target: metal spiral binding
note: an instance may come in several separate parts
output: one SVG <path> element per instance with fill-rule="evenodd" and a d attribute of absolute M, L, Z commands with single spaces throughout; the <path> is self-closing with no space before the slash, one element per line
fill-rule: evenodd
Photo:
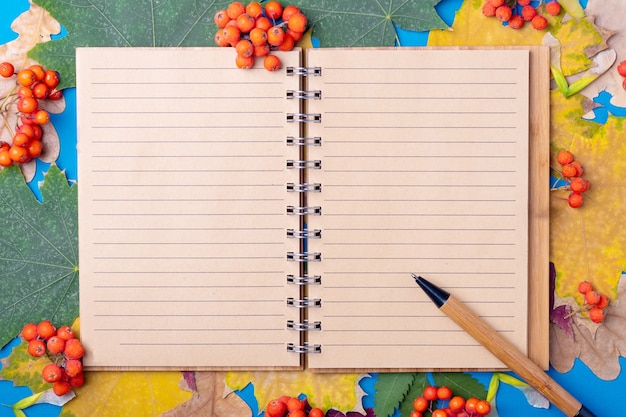
<path fill-rule="evenodd" d="M 321 169 L 322 161 L 320 160 L 290 160 L 292 159 L 286 161 L 286 169 Z"/>
<path fill-rule="evenodd" d="M 289 307 L 302 308 L 320 308 L 322 303 L 322 299 L 310 299 L 306 297 L 302 299 L 296 299 L 289 297 L 291 298 L 287 298 L 287 304 Z"/>
<path fill-rule="evenodd" d="M 305 273 L 303 276 L 295 276 L 292 274 L 288 274 L 286 277 L 288 284 L 307 286 L 305 285 L 321 285 L 322 279 L 321 275 L 315 275 L 311 276 Z"/>
<path fill-rule="evenodd" d="M 288 352 L 297 353 L 309 354 L 310 353 L 322 353 L 322 349 L 321 345 L 316 344 L 314 345 L 310 345 L 306 343 L 303 345 L 296 345 L 292 343 L 288 343 L 287 346 L 287 350 Z"/>
<path fill-rule="evenodd" d="M 321 123 L 321 114 L 317 113 L 286 113 L 286 121 L 290 123 Z"/>
<path fill-rule="evenodd" d="M 322 329 L 322 324 L 320 321 L 310 322 L 307 319 L 302 322 L 295 322 L 292 320 L 287 320 L 287 329 L 306 332 L 307 331 L 318 331 Z"/>
<path fill-rule="evenodd" d="M 288 238 L 308 239 L 309 238 L 317 239 L 321 238 L 322 231 L 318 229 L 297 230 L 291 229 L 287 229 L 286 233 Z"/>
<path fill-rule="evenodd" d="M 286 144 L 289 146 L 321 146 L 322 142 L 321 137 L 298 137 L 288 136 L 286 139 Z"/>
<path fill-rule="evenodd" d="M 287 252 L 287 261 L 304 262 L 321 262 L 321 253 L 317 252 L 302 252 L 304 253 Z"/>
<path fill-rule="evenodd" d="M 288 205 L 286 208 L 286 213 L 289 215 L 298 215 L 302 216 L 309 215 L 322 215 L 322 210 L 321 206 L 296 206 Z"/>
<path fill-rule="evenodd" d="M 310 99 L 319 100 L 322 98 L 322 94 L 321 90 L 286 90 L 286 98 L 289 99 L 306 99 L 304 100 Z"/>
<path fill-rule="evenodd" d="M 292 76 L 294 75 L 303 76 L 307 76 L 311 75 L 316 76 L 322 76 L 322 67 L 299 67 L 287 66 L 286 69 L 286 75 Z"/>
<path fill-rule="evenodd" d="M 322 185 L 319 183 L 287 183 L 286 185 L 287 191 L 292 192 L 321 192 Z"/>

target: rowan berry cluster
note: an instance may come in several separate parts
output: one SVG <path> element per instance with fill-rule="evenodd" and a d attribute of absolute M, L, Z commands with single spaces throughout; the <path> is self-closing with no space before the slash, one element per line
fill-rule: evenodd
<path fill-rule="evenodd" d="M 483 14 L 487 17 L 494 17 L 506 24 L 513 29 L 521 29 L 528 21 L 534 29 L 539 30 L 547 29 L 548 21 L 541 13 L 541 7 L 542 1 L 540 1 L 538 6 L 536 7 L 531 4 L 531 0 L 485 0 L 482 10 Z M 561 6 L 558 0 L 546 0 L 543 9 L 548 14 L 554 16 L 558 15 L 561 11 Z"/>
<path fill-rule="evenodd" d="M 21 331 L 22 338 L 28 342 L 27 352 L 34 358 L 42 357 L 47 353 L 52 362 L 43 368 L 42 375 L 43 380 L 52 384 L 52 390 L 56 395 L 61 396 L 69 392 L 72 387 L 81 387 L 84 383 L 84 377 L 82 363 L 82 359 L 85 353 L 84 347 L 70 326 L 65 325 L 57 328 L 47 319 L 37 324 L 33 323 L 26 324 Z"/>
<path fill-rule="evenodd" d="M 16 108 L 18 119 L 17 125 L 14 129 L 10 127 L 12 135 L 12 143 L 0 142 L 0 166 L 6 167 L 15 164 L 25 163 L 41 155 L 43 148 L 41 139 L 43 134 L 42 126 L 48 123 L 50 119 L 49 112 L 40 107 L 43 100 L 59 100 L 62 96 L 62 91 L 56 89 L 61 79 L 57 71 L 47 69 L 37 64 L 19 70 L 16 74 L 14 65 L 8 62 L 2 62 L 0 66 L 0 76 L 7 78 L 15 77 L 16 85 L 6 97 L 0 98 L 0 112 L 3 116 L 12 109 Z"/>
<path fill-rule="evenodd" d="M 621 61 L 617 68 L 618 74 L 624 78 L 622 82 L 622 86 L 625 91 L 626 89 L 626 60 L 622 60 L 624 61 Z"/>
<path fill-rule="evenodd" d="M 582 177 L 584 170 L 580 163 L 574 159 L 574 155 L 570 152 L 566 150 L 561 150 L 557 156 L 557 160 L 561 166 L 561 174 L 569 183 L 569 189 L 572 191 L 568 197 L 568 205 L 573 208 L 580 208 L 583 204 L 583 193 L 589 189 L 591 183 Z"/>
<path fill-rule="evenodd" d="M 479 399 L 475 397 L 471 397 L 467 399 L 458 395 L 455 396 L 450 388 L 446 386 L 426 386 L 423 391 L 422 396 L 416 398 L 413 403 L 414 410 L 411 412 L 410 417 L 423 417 L 426 412 L 430 412 L 432 417 L 478 417 L 488 415 L 491 411 L 491 406 L 488 401 Z"/>
<path fill-rule="evenodd" d="M 265 408 L 265 417 L 324 417 L 324 412 L 322 409 L 315 407 L 311 407 L 306 399 L 301 399 L 297 397 L 286 396 L 282 396 L 278 398 L 270 400 Z"/>
<path fill-rule="evenodd" d="M 217 11 L 213 18 L 218 28 L 214 38 L 217 46 L 234 47 L 237 53 L 235 62 L 237 67 L 246 69 L 254 67 L 255 58 L 263 58 L 263 66 L 269 71 L 274 71 L 281 68 L 281 60 L 271 51 L 289 51 L 302 38 L 307 26 L 307 19 L 297 6 L 291 5 L 283 7 L 278 1 L 268 1 L 264 7 L 258 2 L 251 2 L 245 7 L 243 3 L 235 1 L 225 9 Z"/>
<path fill-rule="evenodd" d="M 604 310 L 609 304 L 609 300 L 607 296 L 594 290 L 592 284 L 587 281 L 581 281 L 578 286 L 578 292 L 584 296 L 584 304 L 588 312 L 590 320 L 596 323 L 602 323 L 605 318 L 605 314 Z"/>

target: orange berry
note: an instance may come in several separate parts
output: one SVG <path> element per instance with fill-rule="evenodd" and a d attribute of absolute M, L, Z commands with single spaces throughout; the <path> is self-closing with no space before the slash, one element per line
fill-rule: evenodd
<path fill-rule="evenodd" d="M 34 133 L 32 139 L 35 140 L 39 140 L 42 138 L 43 132 L 41 126 L 37 125 L 32 125 L 28 126 L 31 127 Z"/>
<path fill-rule="evenodd" d="M 287 404 L 277 399 L 274 399 L 269 402 L 266 407 L 265 414 L 266 412 L 267 417 L 283 417 L 287 412 Z"/>
<path fill-rule="evenodd" d="M 284 41 L 285 33 L 285 32 L 281 27 L 277 26 L 273 26 L 267 31 L 267 35 L 268 43 L 273 46 L 279 46 Z"/>
<path fill-rule="evenodd" d="M 36 64 L 32 65 L 28 68 L 28 69 L 32 71 L 35 76 L 36 81 L 43 81 L 43 80 L 45 76 L 45 71 L 41 65 Z"/>
<path fill-rule="evenodd" d="M 25 134 L 29 139 L 34 139 L 35 135 L 35 130 L 33 125 L 20 125 L 16 130 L 16 134 L 19 133 Z"/>
<path fill-rule="evenodd" d="M 291 411 L 288 413 L 288 417 L 306 417 L 306 414 L 304 410 L 294 410 L 296 411 Z"/>
<path fill-rule="evenodd" d="M 289 51 L 293 49 L 295 45 L 295 41 L 294 40 L 289 34 L 285 33 L 283 42 L 278 46 L 278 49 L 282 51 Z"/>
<path fill-rule="evenodd" d="M 448 417 L 448 413 L 442 409 L 437 409 L 432 412 L 431 417 Z"/>
<path fill-rule="evenodd" d="M 585 303 L 591 305 L 597 305 L 600 301 L 600 295 L 597 291 L 592 290 L 585 293 Z"/>
<path fill-rule="evenodd" d="M 65 381 L 58 381 L 53 384 L 52 391 L 58 396 L 62 396 L 68 393 L 71 389 L 69 382 Z"/>
<path fill-rule="evenodd" d="M 214 21 L 218 28 L 224 28 L 229 21 L 231 20 L 229 16 L 228 15 L 226 10 L 222 9 L 217 11 L 214 16 Z"/>
<path fill-rule="evenodd" d="M 236 45 L 236 43 L 240 40 L 241 36 L 241 32 L 238 28 L 238 27 L 231 25 L 227 25 L 226 27 L 222 29 L 222 35 L 224 38 L 224 40 L 232 45 Z"/>
<path fill-rule="evenodd" d="M 267 32 L 260 28 L 256 27 L 251 30 L 249 35 L 250 41 L 254 46 L 258 46 L 267 43 Z"/>
<path fill-rule="evenodd" d="M 522 6 L 521 14 L 524 20 L 526 21 L 530 21 L 537 15 L 537 11 L 536 8 L 531 5 L 527 5 L 523 7 Z"/>
<path fill-rule="evenodd" d="M 301 13 L 296 13 L 290 17 L 287 23 L 288 28 L 296 32 L 305 32 L 307 24 L 307 19 L 305 15 Z"/>
<path fill-rule="evenodd" d="M 42 320 L 38 325 L 38 331 L 39 335 L 42 339 L 46 340 L 55 335 L 56 335 L 56 329 L 52 323 L 48 320 Z"/>
<path fill-rule="evenodd" d="M 296 397 L 291 397 L 287 402 L 287 410 L 291 412 L 294 411 L 300 411 L 304 410 L 304 405 L 305 407 L 304 401 L 303 401 Z"/>
<path fill-rule="evenodd" d="M 581 177 L 574 177 L 570 182 L 570 188 L 573 192 L 578 193 L 582 193 L 588 190 L 590 185 L 588 181 Z"/>
<path fill-rule="evenodd" d="M 304 33 L 302 32 L 296 32 L 288 28 L 286 31 L 286 35 L 287 34 L 293 38 L 294 42 L 299 42 L 303 37 Z"/>
<path fill-rule="evenodd" d="M 577 171 L 576 167 L 572 164 L 574 163 L 570 163 L 563 166 L 561 172 L 562 176 L 566 178 L 572 178 L 577 176 L 578 169 Z"/>
<path fill-rule="evenodd" d="M 37 82 L 32 86 L 33 96 L 38 99 L 45 99 L 49 96 L 50 88 L 43 82 Z"/>
<path fill-rule="evenodd" d="M 584 172 L 584 170 L 582 166 L 579 162 L 575 161 L 574 160 L 571 164 L 576 170 L 576 176 L 582 176 Z"/>
<path fill-rule="evenodd" d="M 617 71 L 620 76 L 625 77 L 626 77 L 626 60 L 624 60 L 620 62 L 620 63 L 617 67 Z"/>
<path fill-rule="evenodd" d="M 290 19 L 290 17 L 298 13 L 300 13 L 300 9 L 297 6 L 293 5 L 289 5 L 284 7 L 282 14 L 282 20 L 286 22 Z"/>
<path fill-rule="evenodd" d="M 586 281 L 583 281 L 579 283 L 578 288 L 578 292 L 583 295 L 593 290 L 592 285 L 590 282 Z"/>
<path fill-rule="evenodd" d="M 46 70 L 44 80 L 43 78 L 43 83 L 51 89 L 53 89 L 57 87 L 60 81 L 60 77 L 57 71 L 51 70 Z"/>
<path fill-rule="evenodd" d="M 30 139 L 26 134 L 22 133 L 16 133 L 13 137 L 12 139 L 13 145 L 18 146 L 25 146 L 30 140 Z"/>
<path fill-rule="evenodd" d="M 479 400 L 475 397 L 471 397 L 467 399 L 465 405 L 465 411 L 466 411 L 471 414 L 475 412 L 476 410 L 476 404 L 477 404 Z"/>
<path fill-rule="evenodd" d="M 546 18 L 540 15 L 536 15 L 531 21 L 532 27 L 537 30 L 543 30 L 547 28 L 548 22 Z"/>
<path fill-rule="evenodd" d="M 597 323 L 601 323 L 603 322 L 605 318 L 605 314 L 603 309 L 596 307 L 594 307 L 589 310 L 589 316 L 592 322 Z"/>
<path fill-rule="evenodd" d="M 490 403 L 484 400 L 481 400 L 476 403 L 476 405 L 475 409 L 479 416 L 484 416 L 488 415 L 491 411 L 491 407 Z"/>
<path fill-rule="evenodd" d="M 42 377 L 46 382 L 53 383 L 58 381 L 62 379 L 63 375 L 63 371 L 59 366 L 53 363 L 46 365 L 42 370 Z"/>
<path fill-rule="evenodd" d="M 282 16 L 283 8 L 281 4 L 277 1 L 270 1 L 266 3 L 265 8 L 265 15 L 270 19 L 274 20 L 274 21 L 281 18 Z"/>
<path fill-rule="evenodd" d="M 75 334 L 71 327 L 66 325 L 62 326 L 57 329 L 57 337 L 58 337 L 66 341 L 70 339 L 71 339 L 75 338 Z"/>
<path fill-rule="evenodd" d="M 36 79 L 36 77 L 32 70 L 28 69 L 23 69 L 18 72 L 17 77 L 17 81 L 20 85 L 28 87 L 35 83 Z"/>
<path fill-rule="evenodd" d="M 504 5 L 497 7 L 495 17 L 502 22 L 508 22 L 510 19 L 512 15 L 512 8 L 507 5 Z"/>
<path fill-rule="evenodd" d="M 492 17 L 495 16 L 496 12 L 496 8 L 491 2 L 487 0 L 484 4 L 482 8 L 482 12 L 484 16 L 488 17 Z"/>
<path fill-rule="evenodd" d="M 224 35 L 223 29 L 218 29 L 214 36 L 214 42 L 219 46 L 223 47 L 227 47 L 231 46 L 230 42 L 227 41 Z"/>
<path fill-rule="evenodd" d="M 24 340 L 29 341 L 36 339 L 38 336 L 37 325 L 33 323 L 27 323 L 22 329 L 21 334 L 24 339 Z"/>
<path fill-rule="evenodd" d="M 423 397 L 427 400 L 429 401 L 433 401 L 437 400 L 437 387 L 433 386 L 428 386 L 424 388 L 423 393 Z"/>
<path fill-rule="evenodd" d="M 530 4 L 531 2 L 531 0 L 517 0 L 517 4 L 522 7 Z"/>
<path fill-rule="evenodd" d="M 557 161 L 562 165 L 566 165 L 571 163 L 574 161 L 574 157 L 572 153 L 566 150 L 560 150 L 557 156 Z"/>
<path fill-rule="evenodd" d="M 524 25 L 524 19 L 519 15 L 513 15 L 509 20 L 508 22 L 508 26 L 513 29 L 521 29 Z"/>
<path fill-rule="evenodd" d="M 66 341 L 56 336 L 53 336 L 48 339 L 46 344 L 47 346 L 48 352 L 53 355 L 59 354 L 60 353 L 64 351 Z"/>
<path fill-rule="evenodd" d="M 243 3 L 235 1 L 235 2 L 230 3 L 226 10 L 227 14 L 230 19 L 237 19 L 238 16 L 244 13 L 245 13 L 245 7 Z"/>
<path fill-rule="evenodd" d="M 254 47 L 250 41 L 245 39 L 241 39 L 235 46 L 236 51 L 239 56 L 247 58 L 252 56 L 254 51 Z"/>
<path fill-rule="evenodd" d="M 450 399 L 450 400 L 448 404 L 449 408 L 455 413 L 459 413 L 464 409 L 465 405 L 465 399 L 461 396 L 455 396 Z"/>
<path fill-rule="evenodd" d="M 554 16 L 558 15 L 561 11 L 561 6 L 559 2 L 557 1 L 548 1 L 545 6 L 546 10 L 550 15 Z"/>
<path fill-rule="evenodd" d="M 308 417 L 324 417 L 324 412 L 321 408 L 315 407 L 311 409 L 308 414 Z"/>
<path fill-rule="evenodd" d="M 46 352 L 46 347 L 44 342 L 40 339 L 34 339 L 30 341 L 29 342 L 27 348 L 28 353 L 32 356 L 35 357 L 39 357 L 43 356 Z"/>
<path fill-rule="evenodd" d="M 0 76 L 5 77 L 3 78 L 8 78 L 13 76 L 15 72 L 14 67 L 11 63 L 7 62 L 4 62 L 0 64 Z"/>
<path fill-rule="evenodd" d="M 282 65 L 280 59 L 275 55 L 267 55 L 264 59 L 264 68 L 268 70 L 269 71 L 276 71 L 280 69 Z"/>
<path fill-rule="evenodd" d="M 496 9 L 501 6 L 505 4 L 505 0 L 488 0 Z"/>
<path fill-rule="evenodd" d="M 34 120 L 36 124 L 40 125 L 44 125 L 50 122 L 50 117 L 49 113 L 45 110 L 41 109 L 36 112 L 34 116 Z"/>
<path fill-rule="evenodd" d="M 449 400 L 452 396 L 452 390 L 447 386 L 442 386 L 437 389 L 437 398 L 440 400 Z"/>
<path fill-rule="evenodd" d="M 34 97 L 34 95 L 32 91 L 29 87 L 25 86 L 21 86 L 17 91 L 17 96 L 18 98 L 29 97 Z"/>
<path fill-rule="evenodd" d="M 595 306 L 601 309 L 602 309 L 606 308 L 609 304 L 609 301 L 608 297 L 604 294 L 600 294 L 600 301 Z"/>
<path fill-rule="evenodd" d="M 244 33 L 248 33 L 254 28 L 256 23 L 255 18 L 254 18 L 246 13 L 244 13 L 240 15 L 236 18 L 237 26 L 243 34 Z"/>
<path fill-rule="evenodd" d="M 583 198 L 582 194 L 576 193 L 571 193 L 568 197 L 568 203 L 570 207 L 574 208 L 578 208 L 582 206 L 583 204 Z"/>
<path fill-rule="evenodd" d="M 0 166 L 5 167 L 11 166 L 14 162 L 11 158 L 9 152 L 9 150 L 0 150 Z"/>
<path fill-rule="evenodd" d="M 70 359 L 65 361 L 65 373 L 70 377 L 74 377 L 78 375 L 82 372 L 83 366 L 82 368 L 82 363 L 80 360 L 76 359 Z M 74 340 L 78 340 L 76 339 L 71 339 Z"/>
<path fill-rule="evenodd" d="M 23 113 L 31 113 L 37 110 L 38 108 L 38 100 L 33 97 L 25 97 L 23 98 L 18 99 L 17 110 Z"/>
<path fill-rule="evenodd" d="M 270 29 L 273 25 L 271 21 L 266 17 L 262 16 L 256 19 L 256 27 L 262 29 L 266 31 Z"/>
<path fill-rule="evenodd" d="M 250 2 L 246 7 L 245 12 L 251 16 L 256 19 L 262 16 L 263 10 L 263 8 L 259 2 Z"/>
<path fill-rule="evenodd" d="M 423 412 L 427 410 L 429 406 L 429 400 L 423 397 L 417 397 L 413 402 L 413 408 L 414 410 L 419 412 Z"/>
<path fill-rule="evenodd" d="M 267 56 L 270 52 L 270 48 L 269 44 L 265 43 L 266 44 L 254 46 L 254 52 L 253 56 L 256 57 L 262 57 Z"/>
<path fill-rule="evenodd" d="M 235 62 L 237 67 L 243 69 L 249 69 L 253 67 L 254 65 L 254 57 L 252 56 L 244 57 L 240 55 L 237 55 L 236 58 Z"/>
<path fill-rule="evenodd" d="M 79 359 L 83 357 L 85 353 L 84 347 L 83 346 L 79 339 L 74 338 L 68 339 L 65 343 L 64 354 L 66 358 L 71 359 Z"/>
<path fill-rule="evenodd" d="M 75 376 L 69 378 L 69 383 L 71 387 L 78 387 L 83 386 L 85 381 L 83 372 L 81 372 Z"/>

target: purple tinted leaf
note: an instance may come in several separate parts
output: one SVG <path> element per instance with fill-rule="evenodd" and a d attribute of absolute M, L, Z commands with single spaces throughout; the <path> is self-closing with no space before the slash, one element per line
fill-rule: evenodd
<path fill-rule="evenodd" d="M 197 391 L 197 389 L 195 377 L 195 372 L 193 371 L 183 371 L 183 377 L 185 381 L 185 382 L 191 391 Z"/>
<path fill-rule="evenodd" d="M 567 333 L 570 337 L 574 337 L 572 326 L 573 325 L 572 308 L 567 305 L 562 305 L 551 310 L 550 319 L 556 325 Z"/>
<path fill-rule="evenodd" d="M 555 295 L 556 285 L 555 280 L 556 282 L 556 270 L 554 264 L 555 263 L 550 262 L 549 265 L 549 302 L 550 310 L 552 311 L 554 307 Z"/>

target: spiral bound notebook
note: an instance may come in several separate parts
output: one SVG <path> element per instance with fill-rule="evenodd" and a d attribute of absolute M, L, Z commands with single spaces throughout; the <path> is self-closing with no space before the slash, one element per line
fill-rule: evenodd
<path fill-rule="evenodd" d="M 81 335 L 89 351 L 84 360 L 87 369 L 266 369 L 361 370 L 500 369 L 503 365 L 443 316 L 416 286 L 409 273 L 416 272 L 452 292 L 542 366 L 548 364 L 548 202 L 549 56 L 544 47 L 516 48 L 367 48 L 294 50 L 280 54 L 284 70 L 235 69 L 233 48 L 78 48 L 77 63 L 80 295 Z"/>

